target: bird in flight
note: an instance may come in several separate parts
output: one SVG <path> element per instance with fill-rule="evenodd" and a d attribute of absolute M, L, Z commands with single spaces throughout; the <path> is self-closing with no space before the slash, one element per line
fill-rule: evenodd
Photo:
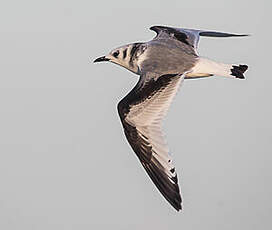
<path fill-rule="evenodd" d="M 239 37 L 248 35 L 242 35 L 191 29 L 175 28 L 163 26 L 152 26 L 150 29 L 156 32 L 156 36 L 151 40 L 147 42 L 142 42 L 125 45 L 111 51 L 108 55 L 97 58 L 94 62 L 108 61 L 119 65 L 140 76 L 138 81 L 134 88 L 118 103 L 118 111 L 124 131 L 126 137 L 130 145 L 153 182 L 164 197 L 177 211 L 181 210 L 181 205 L 182 201 L 178 184 L 178 180 L 176 171 L 171 159 L 168 148 L 163 135 L 161 125 L 173 99 L 184 80 L 203 77 L 207 77 L 215 75 L 235 78 L 244 79 L 244 72 L 248 69 L 247 65 L 226 64 L 213 61 L 198 55 L 197 48 L 200 36 L 213 37 Z"/>

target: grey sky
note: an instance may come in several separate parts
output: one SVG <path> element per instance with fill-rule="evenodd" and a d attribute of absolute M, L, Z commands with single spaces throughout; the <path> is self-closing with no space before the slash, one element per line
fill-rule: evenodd
<path fill-rule="evenodd" d="M 271 5 L 265 0 L 252 2 L 239 0 L 219 1 L 95 1 L 0 1 L 0 155 L 0 228 L 5 230 L 24 229 L 119 229 L 205 229 L 209 230 L 228 229 L 270 229 L 272 208 L 270 196 L 272 192 L 271 179 L 271 138 L 271 100 L 270 52 L 271 29 Z M 155 24 L 238 33 L 250 33 L 252 37 L 223 39 L 202 38 L 199 47 L 200 54 L 216 60 L 228 63 L 244 63 L 249 65 L 245 80 L 230 79 L 219 77 L 197 80 L 186 80 L 175 100 L 165 121 L 164 128 L 177 171 L 185 209 L 178 213 L 166 202 L 148 177 L 125 139 L 117 112 L 116 105 L 137 82 L 137 76 L 113 64 L 93 65 L 92 60 L 123 44 L 151 39 L 155 34 L 147 29 Z"/>

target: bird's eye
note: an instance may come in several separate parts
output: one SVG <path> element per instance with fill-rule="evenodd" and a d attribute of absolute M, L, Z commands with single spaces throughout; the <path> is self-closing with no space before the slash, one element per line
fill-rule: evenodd
<path fill-rule="evenodd" d="M 119 51 L 115 51 L 113 54 L 114 57 L 117 58 L 119 54 Z"/>

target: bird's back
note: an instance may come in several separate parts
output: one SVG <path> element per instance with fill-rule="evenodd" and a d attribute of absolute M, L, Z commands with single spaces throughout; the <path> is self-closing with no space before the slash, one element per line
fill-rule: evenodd
<path fill-rule="evenodd" d="M 187 45 L 180 44 L 180 42 L 172 39 L 163 38 L 161 39 L 155 39 L 148 42 L 144 44 L 146 47 L 146 54 L 145 59 L 141 62 L 141 67 L 145 72 L 149 72 L 161 74 L 176 74 L 183 73 L 190 69 L 194 66 L 196 62 L 197 56 L 193 48 L 192 48 Z"/>

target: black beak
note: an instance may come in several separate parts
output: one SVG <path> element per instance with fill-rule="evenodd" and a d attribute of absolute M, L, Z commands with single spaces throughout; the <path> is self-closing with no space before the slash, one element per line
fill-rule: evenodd
<path fill-rule="evenodd" d="M 101 56 L 103 57 L 100 57 L 94 60 L 94 64 L 96 62 L 108 61 L 111 59 L 104 57 L 106 56 Z"/>

